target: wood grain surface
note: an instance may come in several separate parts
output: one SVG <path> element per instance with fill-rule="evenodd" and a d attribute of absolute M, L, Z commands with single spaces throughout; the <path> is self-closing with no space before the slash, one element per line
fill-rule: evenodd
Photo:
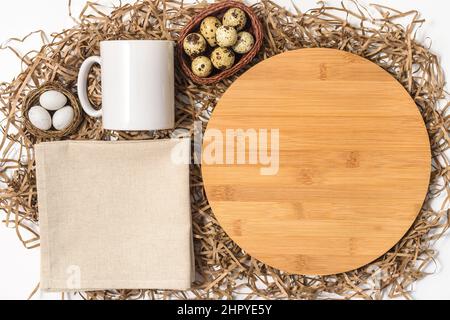
<path fill-rule="evenodd" d="M 384 254 L 398 242 L 411 226 L 420 210 L 428 188 L 431 166 L 430 146 L 426 129 L 417 107 L 405 89 L 390 74 L 371 62 L 353 54 L 331 49 L 302 49 L 284 53 L 263 61 L 242 75 L 222 97 L 214 111 L 207 130 L 216 129 L 226 135 L 227 129 L 256 129 L 279 130 L 279 169 L 276 175 L 261 175 L 264 164 L 209 163 L 203 163 L 202 168 L 206 193 L 214 214 L 228 235 L 251 256 L 271 266 L 293 274 L 325 275 L 341 273 L 362 267 Z M 205 138 L 203 149 L 210 148 L 212 140 Z M 255 151 L 249 140 L 245 152 Z"/>

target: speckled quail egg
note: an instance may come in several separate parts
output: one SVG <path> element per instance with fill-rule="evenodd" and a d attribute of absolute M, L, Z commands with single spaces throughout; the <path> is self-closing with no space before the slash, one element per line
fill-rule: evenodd
<path fill-rule="evenodd" d="M 244 11 L 238 8 L 230 8 L 225 14 L 223 18 L 223 24 L 224 26 L 228 26 L 236 28 L 238 31 L 242 30 L 245 26 L 247 22 L 247 17 Z"/>
<path fill-rule="evenodd" d="M 217 46 L 216 37 L 216 32 L 218 28 L 222 26 L 220 20 L 215 17 L 211 16 L 209 16 L 203 20 L 200 27 L 200 31 L 203 36 L 211 47 L 215 47 Z"/>
<path fill-rule="evenodd" d="M 223 47 L 219 47 L 214 50 L 211 55 L 211 61 L 215 68 L 219 69 L 220 70 L 224 70 L 228 69 L 232 67 L 235 61 L 235 55 L 233 51 L 232 51 L 228 48 Z"/>
<path fill-rule="evenodd" d="M 230 47 L 234 45 L 236 43 L 237 39 L 237 30 L 232 27 L 226 26 L 222 26 L 217 29 L 216 36 L 217 44 L 221 47 Z"/>
<path fill-rule="evenodd" d="M 192 65 L 191 66 L 193 73 L 199 77 L 207 77 L 211 74 L 212 70 L 212 65 L 211 61 L 208 57 L 204 56 L 199 56 L 192 61 Z"/>
<path fill-rule="evenodd" d="M 236 44 L 233 46 L 233 50 L 237 53 L 239 54 L 243 54 L 247 53 L 253 48 L 254 44 L 254 37 L 248 32 L 243 31 L 243 32 L 238 33 L 237 40 Z"/>
<path fill-rule="evenodd" d="M 206 49 L 206 41 L 203 36 L 197 33 L 192 33 L 188 35 L 187 35 L 185 39 L 184 38 L 183 46 L 184 50 L 189 56 L 194 57 L 195 57 L 203 53 Z"/>

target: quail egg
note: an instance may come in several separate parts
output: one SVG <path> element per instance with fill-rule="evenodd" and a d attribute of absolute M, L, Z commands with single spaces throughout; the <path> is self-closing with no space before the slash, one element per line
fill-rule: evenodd
<path fill-rule="evenodd" d="M 200 77 L 207 77 L 211 74 L 212 70 L 212 65 L 211 61 L 208 57 L 204 56 L 199 56 L 192 61 L 192 70 L 194 74 Z"/>
<path fill-rule="evenodd" d="M 242 30 L 245 26 L 247 22 L 247 17 L 244 11 L 238 8 L 230 8 L 225 14 L 223 18 L 223 25 L 226 26 L 234 27 L 238 31 Z"/>
<path fill-rule="evenodd" d="M 248 32 L 243 31 L 243 32 L 238 33 L 237 37 L 237 41 L 233 48 L 234 51 L 239 54 L 243 54 L 247 53 L 251 50 L 254 45 L 254 37 Z"/>
<path fill-rule="evenodd" d="M 210 16 L 203 20 L 200 27 L 200 31 L 203 36 L 211 47 L 215 47 L 217 46 L 216 37 L 216 30 L 221 26 L 222 26 L 221 22 L 216 17 Z"/>
<path fill-rule="evenodd" d="M 203 53 L 206 49 L 206 41 L 203 36 L 197 33 L 192 33 L 188 35 L 187 35 L 183 43 L 183 47 L 187 55 L 192 56 L 190 57 L 195 57 Z"/>
<path fill-rule="evenodd" d="M 232 67 L 235 61 L 235 54 L 230 49 L 223 47 L 219 47 L 214 50 L 211 55 L 211 61 L 215 68 L 219 69 L 220 70 L 224 70 L 228 69 Z"/>
<path fill-rule="evenodd" d="M 236 43 L 237 39 L 237 32 L 235 28 L 228 26 L 222 26 L 217 29 L 216 36 L 217 44 L 221 47 L 230 47 L 234 45 Z"/>

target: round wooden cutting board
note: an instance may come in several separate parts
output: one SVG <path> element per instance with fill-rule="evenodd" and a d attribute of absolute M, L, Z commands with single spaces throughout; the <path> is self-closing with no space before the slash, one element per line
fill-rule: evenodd
<path fill-rule="evenodd" d="M 414 102 L 400 83 L 377 65 L 356 55 L 332 49 L 302 49 L 281 54 L 260 63 L 240 77 L 223 96 L 214 111 L 204 138 L 202 169 L 206 193 L 213 211 L 224 230 L 242 249 L 255 258 L 271 266 L 293 274 L 323 275 L 340 273 L 359 268 L 373 261 L 391 249 L 404 235 L 411 226 L 420 210 L 427 192 L 431 167 L 430 147 L 426 128 Z"/>

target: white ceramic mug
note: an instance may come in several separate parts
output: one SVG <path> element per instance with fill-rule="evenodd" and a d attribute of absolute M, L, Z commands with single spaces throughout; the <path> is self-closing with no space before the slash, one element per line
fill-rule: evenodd
<path fill-rule="evenodd" d="M 100 43 L 101 55 L 88 58 L 82 65 L 78 77 L 78 93 L 81 104 L 85 112 L 92 117 L 103 117 L 103 127 L 108 130 L 129 131 L 145 131 L 171 129 L 175 126 L 174 85 L 174 42 L 161 40 L 143 40 L 119 41 L 105 41 Z M 87 81 L 90 68 L 97 63 L 101 65 L 102 94 L 102 110 L 95 110 L 89 101 L 87 91 Z"/>

